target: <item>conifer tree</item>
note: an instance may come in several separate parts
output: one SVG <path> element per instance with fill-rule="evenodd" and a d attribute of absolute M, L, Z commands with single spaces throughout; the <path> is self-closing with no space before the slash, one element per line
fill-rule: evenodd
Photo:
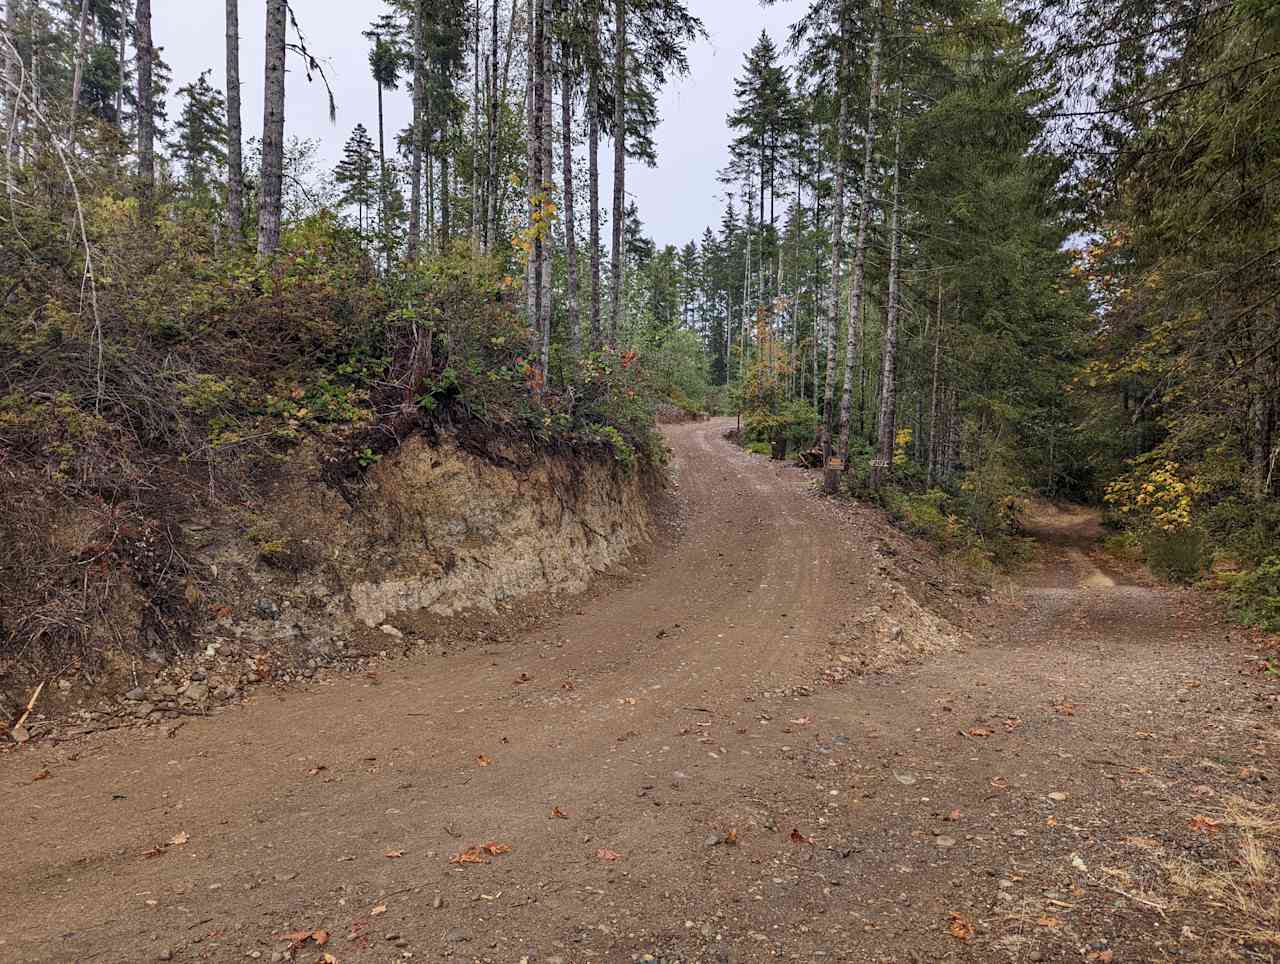
<path fill-rule="evenodd" d="M 193 196 L 203 196 L 209 191 L 212 178 L 227 160 L 226 104 L 222 93 L 208 83 L 210 71 L 206 69 L 195 82 L 180 88 L 177 92 L 183 99 L 183 106 L 176 125 L 177 135 L 171 154 L 182 163 L 185 170 L 188 189 Z"/>
<path fill-rule="evenodd" d="M 344 147 L 342 158 L 334 171 L 334 181 L 342 187 L 341 201 L 345 205 L 352 205 L 357 208 L 358 228 L 363 236 L 366 231 L 366 214 L 376 202 L 380 202 L 382 191 L 386 184 L 385 175 L 379 175 L 380 161 L 373 143 L 365 127 L 357 123 Z M 385 221 L 385 214 L 380 207 L 379 222 Z"/>

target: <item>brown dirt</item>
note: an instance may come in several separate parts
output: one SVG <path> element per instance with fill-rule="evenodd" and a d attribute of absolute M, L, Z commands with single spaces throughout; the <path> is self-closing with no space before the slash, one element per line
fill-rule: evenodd
<path fill-rule="evenodd" d="M 1153 854 L 1213 858 L 1210 834 L 1188 824 L 1235 792 L 1266 799 L 1274 760 L 1275 690 L 1193 592 L 1154 587 L 1095 552 L 1090 518 L 1032 521 L 1042 554 L 1026 576 L 986 596 L 940 582 L 931 554 L 888 529 L 876 512 L 817 499 L 809 475 L 745 453 L 723 441 L 724 419 L 669 427 L 686 508 L 680 540 L 637 564 L 628 583 L 484 652 L 392 664 L 375 674 L 324 679 L 306 691 L 264 693 L 237 711 L 191 721 L 176 733 L 106 734 L 59 746 L 37 745 L 0 757 L 0 960 L 19 961 L 269 960 L 291 948 L 283 933 L 327 930 L 329 942 L 297 949 L 297 960 L 555 962 L 835 960 L 840 961 L 1224 960 L 1214 918 L 1178 901 Z M 831 666 L 880 665 L 872 646 L 912 636 L 921 605 L 952 620 L 973 609 L 972 636 L 913 646 L 890 672 L 846 677 Z M 479 864 L 450 864 L 450 856 L 492 840 L 512 848 Z M 1274 948 L 1247 945 L 1248 960 L 1273 960 Z M 888 632 L 871 610 L 906 626 Z"/>

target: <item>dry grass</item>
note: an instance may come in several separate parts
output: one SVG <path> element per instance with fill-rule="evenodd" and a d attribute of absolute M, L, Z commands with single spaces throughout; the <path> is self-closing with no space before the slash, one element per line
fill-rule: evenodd
<path fill-rule="evenodd" d="M 1275 960 L 1280 950 L 1280 802 L 1233 796 L 1226 799 L 1222 807 L 1207 816 L 1215 824 L 1201 823 L 1207 828 L 1208 845 L 1195 860 L 1185 855 L 1164 863 L 1169 885 L 1182 909 L 1202 921 L 1206 932 L 1202 936 L 1213 942 L 1220 960 Z"/>

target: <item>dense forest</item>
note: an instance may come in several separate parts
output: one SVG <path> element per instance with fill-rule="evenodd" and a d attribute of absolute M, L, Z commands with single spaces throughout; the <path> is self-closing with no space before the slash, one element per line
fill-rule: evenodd
<path fill-rule="evenodd" d="M 742 417 L 744 444 L 823 467 L 826 492 L 879 500 L 906 524 L 985 566 L 1016 555 L 1019 508 L 1032 495 L 1106 504 L 1119 551 L 1139 553 L 1167 576 L 1191 580 L 1211 566 L 1232 571 L 1242 617 L 1274 626 L 1280 618 L 1277 398 L 1280 394 L 1279 12 L 1264 0 L 1211 4 L 1113 0 L 812 0 L 784 38 L 762 33 L 738 69 L 720 186 L 671 183 L 671 191 L 725 191 L 723 217 L 682 247 L 655 245 L 626 189 L 629 164 L 661 165 L 658 103 L 706 32 L 687 0 L 386 0 L 363 33 L 377 104 L 337 104 L 325 56 L 306 37 L 310 6 L 268 0 L 265 23 L 240 22 L 237 0 L 226 0 L 226 57 L 175 91 L 147 0 L 6 0 L 2 27 L 5 200 L 0 207 L 0 469 L 4 474 L 0 570 L 38 574 L 0 624 L 9 643 L 73 629 L 78 605 L 50 588 L 78 579 L 48 526 L 86 503 L 120 519 L 139 555 L 170 500 L 237 498 L 263 470 L 309 440 L 329 445 L 325 479 L 344 488 L 416 426 L 498 434 L 536 445 L 596 448 L 630 464 L 662 458 L 652 422 L 656 403 Z M 316 143 L 290 136 L 285 70 L 305 72 L 316 103 L 349 132 L 336 169 L 322 169 Z M 265 37 L 265 76 L 241 75 L 239 39 L 250 30 Z M 241 112 L 241 88 L 262 84 L 263 123 Z M 412 116 L 391 116 L 382 94 L 410 90 Z"/>

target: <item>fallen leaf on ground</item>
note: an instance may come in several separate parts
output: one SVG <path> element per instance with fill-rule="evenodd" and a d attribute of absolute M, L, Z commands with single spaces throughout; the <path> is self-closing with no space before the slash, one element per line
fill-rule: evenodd
<path fill-rule="evenodd" d="M 384 856 L 391 859 L 396 859 L 403 858 L 405 854 L 405 850 L 389 850 L 384 853 Z"/>
<path fill-rule="evenodd" d="M 1085 960 L 1099 962 L 1099 964 L 1111 964 L 1114 960 L 1114 952 L 1110 949 L 1090 951 L 1087 955 Z"/>
<path fill-rule="evenodd" d="M 326 771 L 328 766 L 320 765 L 308 769 L 307 776 L 314 776 Z"/>
<path fill-rule="evenodd" d="M 1087 872 L 1088 868 L 1081 855 L 1077 853 L 1073 853 L 1071 856 L 1071 863 L 1074 868 L 1081 871 Z"/>
<path fill-rule="evenodd" d="M 956 822 L 961 818 L 962 814 L 961 809 L 954 809 L 942 819 L 947 822 Z"/>
<path fill-rule="evenodd" d="M 157 846 L 141 853 L 140 856 L 144 858 L 152 858 L 160 856 L 167 852 L 164 847 Z"/>
<path fill-rule="evenodd" d="M 814 842 L 814 838 L 803 834 L 797 829 L 793 829 L 790 834 L 790 838 L 793 843 L 800 844 L 807 844 L 812 845 Z"/>
<path fill-rule="evenodd" d="M 1047 915 L 1041 917 L 1036 921 L 1039 926 L 1057 930 L 1062 924 L 1061 920 L 1055 917 Z"/>
<path fill-rule="evenodd" d="M 497 856 L 503 854 L 510 853 L 512 849 L 511 845 L 492 841 L 482 845 L 481 849 L 491 856 Z"/>
<path fill-rule="evenodd" d="M 813 720 L 811 716 L 803 716 L 798 718 L 789 720 L 791 724 L 802 726 L 811 724 Z"/>
<path fill-rule="evenodd" d="M 623 854 L 606 848 L 600 848 L 596 850 L 595 855 L 598 859 L 605 861 L 616 861 L 623 858 Z"/>
<path fill-rule="evenodd" d="M 189 841 L 189 835 L 185 832 L 180 832 L 170 839 L 169 845 L 174 846 L 183 846 Z"/>
<path fill-rule="evenodd" d="M 567 814 L 564 813 L 558 805 L 552 809 L 551 817 L 557 819 L 569 819 Z"/>
<path fill-rule="evenodd" d="M 330 933 L 326 930 L 322 929 L 318 929 L 311 933 L 312 940 L 318 945 L 322 946 L 330 941 Z"/>
<path fill-rule="evenodd" d="M 989 729 L 984 727 L 974 727 L 967 730 L 967 735 L 977 738 L 983 738 L 991 736 L 993 732 Z"/>
<path fill-rule="evenodd" d="M 738 842 L 738 833 L 736 828 L 727 832 L 725 836 L 724 843 L 730 846 L 736 846 Z"/>
<path fill-rule="evenodd" d="M 474 847 L 465 850 L 453 855 L 449 858 L 449 862 L 453 864 L 480 864 L 487 863 L 479 847 Z"/>
<path fill-rule="evenodd" d="M 479 754 L 476 758 L 478 766 L 483 767 L 489 766 L 494 762 L 493 759 L 483 754 Z"/>
<path fill-rule="evenodd" d="M 1059 714 L 1070 717 L 1075 715 L 1074 712 L 1075 709 L 1074 704 L 1068 703 L 1063 703 L 1056 706 L 1055 708 Z"/>
<path fill-rule="evenodd" d="M 1189 823 L 1190 829 L 1203 833 L 1216 833 L 1219 829 L 1221 824 L 1221 820 L 1201 815 L 1196 815 Z"/>
<path fill-rule="evenodd" d="M 999 789 L 1007 789 L 1009 786 L 1008 780 L 1003 777 L 996 777 L 990 780 L 990 786 Z"/>
<path fill-rule="evenodd" d="M 1004 726 L 1007 732 L 1013 732 L 1018 727 L 1022 725 L 1022 720 L 1018 718 L 1010 718 L 1003 721 Z"/>
<path fill-rule="evenodd" d="M 949 915 L 949 932 L 951 936 L 959 940 L 965 941 L 973 937 L 976 932 L 974 927 L 970 921 L 962 914 L 952 911 Z"/>
<path fill-rule="evenodd" d="M 1068 794 L 1061 791 L 1054 791 L 1047 794 L 1048 799 L 1057 802 L 1062 802 L 1068 799 Z"/>
<path fill-rule="evenodd" d="M 626 697 L 618 700 L 619 705 L 636 705 L 637 701 L 635 697 Z"/>
<path fill-rule="evenodd" d="M 370 916 L 379 916 L 386 913 L 388 907 L 384 904 L 380 904 L 371 909 Z"/>

